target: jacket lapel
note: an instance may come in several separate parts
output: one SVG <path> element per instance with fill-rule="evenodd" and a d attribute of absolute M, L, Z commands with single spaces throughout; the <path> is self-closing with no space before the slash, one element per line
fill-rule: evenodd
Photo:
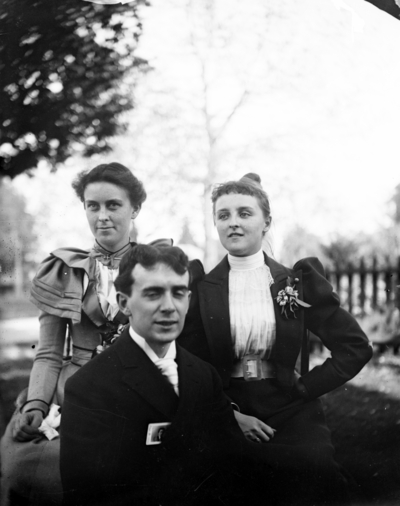
<path fill-rule="evenodd" d="M 229 377 L 233 361 L 233 348 L 231 338 L 229 310 L 229 265 L 226 255 L 223 260 L 209 273 L 199 285 L 199 297 L 200 309 L 213 364 L 224 379 L 228 373 Z"/>
<path fill-rule="evenodd" d="M 115 344 L 115 350 L 119 357 L 124 369 L 122 376 L 122 381 L 135 391 L 156 409 L 165 415 L 168 422 L 175 416 L 178 405 L 179 398 L 175 393 L 172 386 L 145 353 L 132 339 L 129 334 L 129 327 L 122 334 Z"/>
<path fill-rule="evenodd" d="M 287 318 L 281 311 L 281 307 L 276 303 L 276 298 L 280 290 L 283 290 L 287 285 L 287 278 L 298 279 L 296 283 L 296 287 L 299 291 L 299 298 L 302 299 L 302 272 L 289 269 L 264 254 L 266 263 L 270 269 L 274 282 L 271 286 L 271 292 L 274 302 L 274 308 L 276 323 L 276 340 L 274 354 L 274 359 L 277 365 L 277 377 L 282 386 L 291 387 L 293 379 L 293 370 L 300 351 L 303 325 L 304 312 L 301 310 L 297 311 L 296 318 Z"/>
<path fill-rule="evenodd" d="M 177 356 L 176 360 L 178 364 L 179 390 L 179 405 L 177 414 L 177 418 L 182 416 L 186 419 L 194 409 L 202 381 L 202 377 L 198 373 L 195 362 L 196 359 L 189 353 L 178 345 L 177 346 Z"/>

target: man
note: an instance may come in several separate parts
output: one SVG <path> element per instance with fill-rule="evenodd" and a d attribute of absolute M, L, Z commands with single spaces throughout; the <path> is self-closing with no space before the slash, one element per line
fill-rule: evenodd
<path fill-rule="evenodd" d="M 247 468 L 242 459 L 252 444 L 245 440 L 234 418 L 229 400 L 224 396 L 218 375 L 212 367 L 175 344 L 183 326 L 190 299 L 188 259 L 179 248 L 138 245 L 122 259 L 120 273 L 115 283 L 120 310 L 129 317 L 130 326 L 113 345 L 76 373 L 67 383 L 62 414 L 61 437 L 61 473 L 66 505 L 141 505 L 234 504 L 244 504 L 246 497 L 239 497 L 247 476 L 242 476 Z M 252 487 L 246 494 L 252 494 Z"/>

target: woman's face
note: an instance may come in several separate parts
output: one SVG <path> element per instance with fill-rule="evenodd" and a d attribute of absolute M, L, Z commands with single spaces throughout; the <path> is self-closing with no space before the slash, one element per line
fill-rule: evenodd
<path fill-rule="evenodd" d="M 109 251 L 117 251 L 129 242 L 130 225 L 131 219 L 135 219 L 139 211 L 133 208 L 127 193 L 123 188 L 108 182 L 94 182 L 87 185 L 84 192 L 84 205 L 89 225 L 92 232 L 99 244 Z"/>
<path fill-rule="evenodd" d="M 248 195 L 236 194 L 232 194 L 234 193 L 220 196 L 215 204 L 215 209 L 214 220 L 216 225 L 220 240 L 225 249 L 233 256 L 248 256 L 257 253 L 261 248 L 263 235 L 270 227 L 271 217 L 265 218 L 262 210 L 256 197 Z"/>

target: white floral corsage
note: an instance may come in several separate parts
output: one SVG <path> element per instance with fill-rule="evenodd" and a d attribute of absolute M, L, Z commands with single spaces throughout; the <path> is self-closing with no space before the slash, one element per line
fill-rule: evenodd
<path fill-rule="evenodd" d="M 296 312 L 300 306 L 307 308 L 311 307 L 311 305 L 303 301 L 298 298 L 298 291 L 291 277 L 287 277 L 287 285 L 284 289 L 279 291 L 276 300 L 278 304 L 281 308 L 281 314 L 284 314 L 287 319 L 292 318 L 290 317 L 296 318 Z M 296 277 L 294 281 L 299 281 Z"/>

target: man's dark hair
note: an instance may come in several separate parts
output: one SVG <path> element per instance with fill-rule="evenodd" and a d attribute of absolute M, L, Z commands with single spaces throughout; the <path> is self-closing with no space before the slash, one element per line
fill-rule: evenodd
<path fill-rule="evenodd" d="M 129 252 L 124 255 L 121 261 L 119 269 L 119 274 L 114 283 L 116 290 L 130 296 L 134 280 L 132 276 L 132 271 L 136 264 L 141 264 L 145 269 L 150 269 L 160 262 L 169 267 L 178 274 L 182 275 L 189 271 L 189 262 L 187 256 L 179 247 L 165 246 L 161 245 L 157 247 L 149 245 L 139 244 L 132 248 Z"/>

